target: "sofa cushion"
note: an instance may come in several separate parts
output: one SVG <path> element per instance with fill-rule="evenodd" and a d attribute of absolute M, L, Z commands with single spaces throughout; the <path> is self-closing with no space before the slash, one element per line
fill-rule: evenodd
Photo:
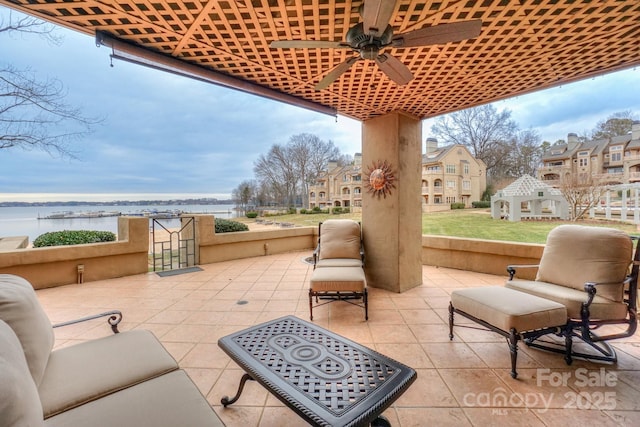
<path fill-rule="evenodd" d="M 109 395 L 57 415 L 48 419 L 45 425 L 55 427 L 139 427 L 143 426 L 164 427 L 215 427 L 224 425 L 207 401 L 184 371 L 179 370 L 161 376 Z"/>
<path fill-rule="evenodd" d="M 623 299 L 624 281 L 631 263 L 633 246 L 631 240 L 627 234 L 619 230 L 603 227 L 572 225 L 560 225 L 549 232 L 537 275 L 536 280 L 560 285 L 583 291 L 585 282 L 610 283 L 616 284 L 597 288 L 598 295 L 620 303 Z"/>
<path fill-rule="evenodd" d="M 177 363 L 150 331 L 142 330 L 133 330 L 81 343 L 53 351 L 50 356 L 48 365 L 39 388 L 45 418 L 147 380 L 178 369 Z"/>
<path fill-rule="evenodd" d="M 40 384 L 55 338 L 51 323 L 39 302 L 32 286 L 27 280 L 14 275 L 0 274 L 0 319 L 6 322 L 14 331 L 22 345 L 29 369 L 36 385 Z"/>
<path fill-rule="evenodd" d="M 560 303 L 566 307 L 568 317 L 575 319 L 580 319 L 582 303 L 586 301 L 588 296 L 586 292 L 568 287 L 545 282 L 514 279 L 506 282 L 506 287 Z M 627 313 L 627 307 L 625 303 L 615 301 L 596 295 L 590 307 L 590 319 L 607 319 L 611 320 L 624 319 Z"/>
<path fill-rule="evenodd" d="M 42 409 L 35 384 L 29 370 L 21 344 L 13 330 L 8 324 L 0 320 L 0 423 L 3 427 L 42 426 Z"/>
<path fill-rule="evenodd" d="M 320 227 L 320 252 L 319 259 L 334 258 L 344 258 L 361 259 L 360 251 L 361 245 L 360 226 L 356 221 L 345 219 L 334 219 L 324 221 Z"/>

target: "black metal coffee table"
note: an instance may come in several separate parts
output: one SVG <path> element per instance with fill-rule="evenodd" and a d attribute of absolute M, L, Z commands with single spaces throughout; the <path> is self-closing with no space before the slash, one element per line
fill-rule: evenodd
<path fill-rule="evenodd" d="M 245 370 L 235 397 L 223 397 L 221 402 L 225 407 L 237 401 L 247 380 L 256 380 L 310 424 L 316 426 L 391 426 L 381 414 L 416 380 L 416 372 L 411 368 L 346 338 L 293 316 L 287 316 L 257 325 L 221 338 L 217 343 L 229 356 Z"/>

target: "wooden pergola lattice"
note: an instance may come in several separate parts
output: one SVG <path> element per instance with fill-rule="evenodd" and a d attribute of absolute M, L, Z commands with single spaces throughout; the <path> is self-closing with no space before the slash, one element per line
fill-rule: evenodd
<path fill-rule="evenodd" d="M 298 100 L 363 121 L 393 111 L 400 111 L 419 118 L 426 118 L 634 66 L 640 64 L 640 3 L 636 0 L 453 0 L 431 1 L 397 0 L 391 22 L 395 32 L 402 33 L 427 26 L 473 19 L 483 20 L 480 37 L 455 43 L 403 49 L 387 48 L 388 52 L 408 66 L 415 78 L 402 87 L 389 80 L 372 61 L 360 61 L 325 90 L 317 91 L 313 88 L 331 69 L 354 54 L 348 50 L 314 49 L 274 49 L 269 46 L 273 40 L 292 39 L 343 41 L 347 30 L 361 19 L 357 12 L 362 0 L 0 0 L 0 4 L 93 36 L 99 32 L 149 52 L 172 58 L 182 63 L 200 66 L 214 75 L 266 89 L 266 96 L 281 94 L 289 102 Z"/>

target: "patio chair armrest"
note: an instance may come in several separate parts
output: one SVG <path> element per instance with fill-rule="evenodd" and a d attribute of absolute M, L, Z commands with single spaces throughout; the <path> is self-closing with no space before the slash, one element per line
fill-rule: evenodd
<path fill-rule="evenodd" d="M 96 319 L 104 317 L 108 317 L 107 321 L 111 327 L 114 334 L 119 333 L 118 326 L 123 317 L 121 311 L 116 310 L 106 312 L 77 319 L 69 321 L 56 324 L 51 327 L 55 328 L 62 327 Z"/>
<path fill-rule="evenodd" d="M 513 280 L 517 268 L 537 268 L 540 266 L 537 264 L 533 265 L 508 265 L 506 269 L 509 275 L 509 280 Z"/>
<path fill-rule="evenodd" d="M 583 304 L 584 308 L 590 306 L 593 300 L 597 293 L 597 287 L 601 286 L 614 285 L 620 285 L 620 283 L 624 285 L 628 285 L 631 281 L 631 277 L 628 277 L 622 282 L 586 282 L 584 285 L 584 289 L 588 296 L 587 300 Z"/>

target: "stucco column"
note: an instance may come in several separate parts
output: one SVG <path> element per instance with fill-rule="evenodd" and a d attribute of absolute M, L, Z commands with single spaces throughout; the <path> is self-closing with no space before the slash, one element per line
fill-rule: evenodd
<path fill-rule="evenodd" d="M 401 113 L 395 112 L 363 122 L 363 181 L 371 171 L 373 164 L 386 161 L 395 176 L 394 186 L 387 195 L 378 197 L 364 190 L 363 199 L 362 221 L 366 258 L 366 273 L 369 286 L 400 292 L 419 286 L 422 282 L 422 220 L 421 197 L 421 121 L 415 118 Z"/>

